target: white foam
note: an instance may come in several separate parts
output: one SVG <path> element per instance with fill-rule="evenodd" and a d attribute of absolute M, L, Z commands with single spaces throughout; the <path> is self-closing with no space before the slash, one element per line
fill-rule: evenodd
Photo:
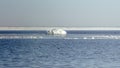
<path fill-rule="evenodd" d="M 0 34 L 0 39 L 94 39 L 92 40 L 97 39 L 120 39 L 120 35 L 78 35 L 70 36 L 72 35 L 62 36 L 55 36 L 47 35 L 33 34 Z"/>
<path fill-rule="evenodd" d="M 84 40 L 88 39 L 92 39 L 90 40 L 94 39 L 92 40 L 97 39 L 120 39 L 120 35 L 81 35 L 83 36 L 75 37 L 68 37 L 64 39 L 86 39 Z"/>
<path fill-rule="evenodd" d="M 0 34 L 0 39 L 42 39 L 43 37 L 39 35 L 32 35 L 20 34 Z"/>

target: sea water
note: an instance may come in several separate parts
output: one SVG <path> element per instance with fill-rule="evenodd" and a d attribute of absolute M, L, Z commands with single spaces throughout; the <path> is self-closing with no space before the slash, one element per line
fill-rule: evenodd
<path fill-rule="evenodd" d="M 120 31 L 91 31 L 87 30 L 89 31 L 67 31 L 68 34 L 66 36 L 56 35 L 47 35 L 47 32 L 45 31 L 0 31 L 0 68 L 120 68 Z"/>

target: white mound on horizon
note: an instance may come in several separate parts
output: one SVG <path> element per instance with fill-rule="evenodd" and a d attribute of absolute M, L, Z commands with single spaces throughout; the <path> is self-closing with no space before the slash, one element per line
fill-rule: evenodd
<path fill-rule="evenodd" d="M 68 33 L 64 30 L 60 29 L 52 29 L 46 32 L 50 35 L 66 35 Z"/>

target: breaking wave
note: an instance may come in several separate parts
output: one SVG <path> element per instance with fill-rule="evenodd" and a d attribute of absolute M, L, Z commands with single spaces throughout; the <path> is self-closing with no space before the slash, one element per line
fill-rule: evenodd
<path fill-rule="evenodd" d="M 0 39 L 120 39 L 120 35 L 88 35 L 90 34 L 86 35 L 74 35 L 60 36 L 46 35 L 42 34 L 44 35 L 36 34 L 0 34 Z"/>
<path fill-rule="evenodd" d="M 64 39 L 120 39 L 120 36 L 109 35 L 101 36 L 103 35 L 95 36 L 91 36 L 87 35 L 89 36 L 85 36 L 75 37 L 67 37 Z"/>

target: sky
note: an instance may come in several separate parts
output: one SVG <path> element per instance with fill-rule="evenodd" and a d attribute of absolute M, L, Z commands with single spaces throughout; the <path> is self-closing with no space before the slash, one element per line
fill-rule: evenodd
<path fill-rule="evenodd" d="M 120 0 L 0 0 L 0 26 L 84 26 L 82 27 L 87 26 L 120 26 Z"/>

